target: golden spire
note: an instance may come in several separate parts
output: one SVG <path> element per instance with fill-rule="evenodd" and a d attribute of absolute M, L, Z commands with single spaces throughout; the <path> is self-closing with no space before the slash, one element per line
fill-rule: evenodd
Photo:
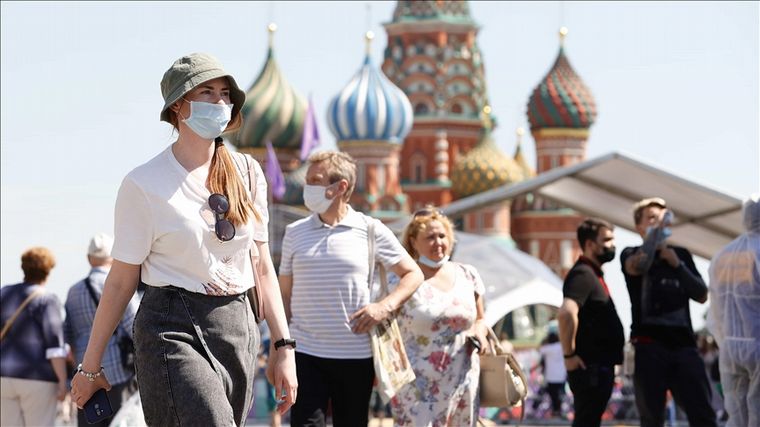
<path fill-rule="evenodd" d="M 561 27 L 559 31 L 560 43 L 562 45 L 564 45 L 564 40 L 568 33 L 568 31 L 567 27 L 563 27 L 565 26 Z"/>
<path fill-rule="evenodd" d="M 524 128 L 520 127 L 519 126 L 516 130 L 517 139 L 516 143 L 518 148 L 518 150 L 521 144 L 522 138 L 525 132 Z"/>
<path fill-rule="evenodd" d="M 270 50 L 273 46 L 273 41 L 274 33 L 275 33 L 277 29 L 277 25 L 273 22 L 272 22 L 267 26 L 268 34 L 268 43 Z"/>
<path fill-rule="evenodd" d="M 366 54 L 369 56 L 371 52 L 371 43 L 374 38 L 374 33 L 371 31 L 367 31 L 365 35 L 366 47 Z"/>
<path fill-rule="evenodd" d="M 493 129 L 493 123 L 491 115 L 492 108 L 487 103 L 483 108 L 481 114 L 481 118 L 483 125 L 484 129 L 491 130 Z"/>

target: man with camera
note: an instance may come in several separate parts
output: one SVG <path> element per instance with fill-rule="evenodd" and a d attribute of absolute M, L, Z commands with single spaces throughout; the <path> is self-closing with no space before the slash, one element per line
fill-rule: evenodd
<path fill-rule="evenodd" d="M 103 291 L 106 277 L 113 261 L 111 254 L 113 239 L 109 234 L 97 233 L 90 241 L 87 256 L 91 269 L 87 277 L 73 285 L 69 290 L 65 304 L 66 318 L 64 324 L 64 339 L 71 346 L 77 364 L 81 363 L 88 343 L 98 303 Z M 109 341 L 105 351 L 102 364 L 112 386 L 108 394 L 114 414 L 136 389 L 134 378 L 134 360 L 124 360 L 134 356 L 134 352 L 127 346 L 132 344 L 132 325 L 139 303 L 136 295 L 126 307 L 123 318 L 116 331 Z M 89 426 L 85 419 L 83 410 L 78 410 L 78 426 Z M 111 417 L 95 425 L 106 427 L 110 423 Z"/>
<path fill-rule="evenodd" d="M 703 361 L 698 353 L 689 310 L 689 301 L 693 300 L 703 304 L 707 299 L 707 287 L 697 270 L 690 252 L 684 248 L 667 244 L 673 214 L 667 209 L 665 200 L 656 197 L 642 200 L 634 205 L 634 218 L 636 229 L 643 239 L 642 246 L 625 248 L 621 254 L 621 264 L 630 296 L 632 313 L 631 340 L 635 350 L 634 389 L 642 427 L 663 426 L 667 390 L 671 392 L 676 402 L 686 413 L 690 426 L 716 426 L 716 415 L 710 403 L 711 392 Z"/>

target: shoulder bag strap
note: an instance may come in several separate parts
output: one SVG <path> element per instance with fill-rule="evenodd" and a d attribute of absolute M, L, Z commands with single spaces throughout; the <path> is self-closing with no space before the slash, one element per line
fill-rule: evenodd
<path fill-rule="evenodd" d="M 92 288 L 92 285 L 89 276 L 84 279 L 85 286 L 95 305 L 96 310 L 99 304 L 99 300 L 94 291 Z"/>
<path fill-rule="evenodd" d="M 84 279 L 85 286 L 95 305 L 96 309 L 99 305 L 99 300 L 92 286 L 89 276 Z M 114 331 L 113 335 L 116 336 L 118 335 L 119 328 L 121 328 L 121 323 L 122 319 L 120 319 L 115 330 Z"/>
<path fill-rule="evenodd" d="M 25 299 L 8 320 L 0 332 L 0 341 L 4 338 L 11 327 L 23 310 L 32 300 L 43 293 L 45 289 L 39 288 L 33 292 Z"/>
<path fill-rule="evenodd" d="M 365 216 L 365 220 L 367 224 L 367 228 L 368 252 L 368 264 L 369 268 L 368 283 L 371 292 L 373 285 L 375 262 L 375 223 L 369 218 Z"/>
<path fill-rule="evenodd" d="M 376 262 L 375 258 L 376 250 L 376 245 L 375 220 L 365 214 L 365 219 L 368 227 L 367 231 L 368 235 L 368 258 L 369 272 L 368 283 L 371 292 L 373 285 L 375 268 L 379 269 L 378 270 L 381 286 L 379 295 L 374 300 L 378 300 L 389 293 L 386 271 L 383 265 Z"/>
<path fill-rule="evenodd" d="M 252 248 L 249 252 L 249 258 L 251 261 L 251 265 L 254 282 L 254 288 L 251 293 L 249 289 L 249 297 L 252 301 L 252 310 L 257 323 L 267 318 L 266 317 L 266 313 L 261 294 L 260 294 L 262 290 L 260 286 L 257 267 L 253 262 Z M 253 168 L 248 156 L 246 154 L 242 154 L 246 164 L 248 175 L 249 185 L 249 189 L 251 197 L 251 204 L 253 209 L 255 210 L 255 205 L 254 203 L 256 195 L 255 175 L 252 171 Z M 257 244 L 254 241 L 253 245 Z"/>

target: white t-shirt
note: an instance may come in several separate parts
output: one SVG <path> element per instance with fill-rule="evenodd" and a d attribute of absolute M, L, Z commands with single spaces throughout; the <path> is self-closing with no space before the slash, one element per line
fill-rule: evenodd
<path fill-rule="evenodd" d="M 355 359 L 372 357 L 368 333 L 358 334 L 352 332 L 349 316 L 370 302 L 367 222 L 364 215 L 349 208 L 348 213 L 335 227 L 326 225 L 314 214 L 288 225 L 283 239 L 280 275 L 292 275 L 291 314 L 290 333 L 299 343 L 296 351 L 318 357 L 336 359 Z M 375 260 L 387 268 L 399 263 L 406 252 L 390 229 L 374 218 L 366 217 L 371 221 L 375 221 Z"/>
<path fill-rule="evenodd" d="M 131 171 L 122 182 L 117 198 L 115 212 L 115 237 L 112 256 L 122 262 L 141 265 L 141 280 L 148 285 L 157 287 L 174 286 L 209 295 L 224 295 L 239 294 L 254 286 L 249 250 L 257 251 L 252 241 L 268 242 L 267 184 L 259 164 L 249 156 L 245 156 L 255 172 L 256 194 L 254 205 L 263 222 L 252 218 L 247 225 L 236 227 L 236 235 L 231 241 L 221 242 L 215 234 L 215 217 L 208 204 L 209 191 L 201 180 L 191 174 L 178 162 L 170 146 L 154 158 Z M 245 160 L 240 153 L 232 153 L 242 170 L 244 186 L 249 186 Z"/>
<path fill-rule="evenodd" d="M 562 383 L 566 381 L 566 370 L 564 364 L 564 357 L 560 341 L 555 343 L 547 344 L 540 347 L 539 352 L 544 357 L 545 365 L 544 378 L 547 383 Z"/>

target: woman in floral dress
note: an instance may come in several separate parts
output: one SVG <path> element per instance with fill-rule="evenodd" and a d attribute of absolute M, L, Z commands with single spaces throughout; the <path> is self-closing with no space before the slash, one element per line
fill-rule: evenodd
<path fill-rule="evenodd" d="M 405 230 L 402 242 L 409 253 L 418 263 L 426 279 L 399 312 L 398 321 L 405 342 L 406 350 L 417 379 L 403 387 L 391 401 L 391 405 L 395 424 L 401 426 L 472 426 L 476 424 L 478 411 L 479 359 L 477 351 L 467 338 L 475 336 L 484 352 L 486 348 L 487 326 L 483 320 L 484 310 L 483 298 L 484 286 L 478 272 L 471 266 L 449 261 L 453 243 L 453 227 L 445 215 L 431 209 L 424 209 L 417 212 Z"/>

